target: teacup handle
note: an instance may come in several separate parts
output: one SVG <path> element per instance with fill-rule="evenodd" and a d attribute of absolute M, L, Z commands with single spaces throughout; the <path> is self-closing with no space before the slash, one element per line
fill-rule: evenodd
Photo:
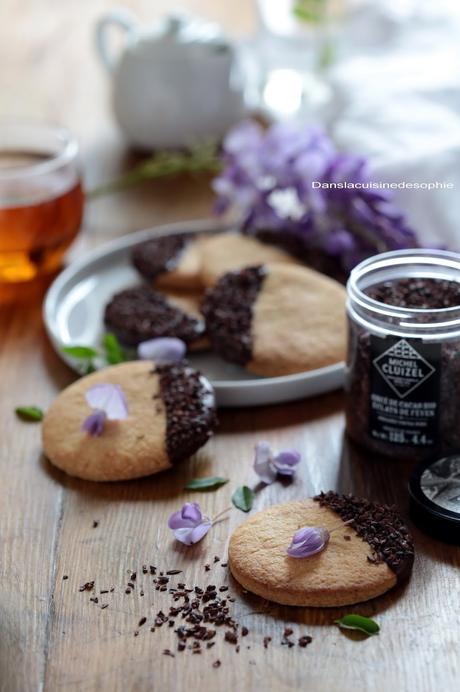
<path fill-rule="evenodd" d="M 106 14 L 97 21 L 95 31 L 96 45 L 97 51 L 102 63 L 109 71 L 113 70 L 116 60 L 109 50 L 108 45 L 108 30 L 115 26 L 123 30 L 125 34 L 132 33 L 137 23 L 137 17 L 127 10 L 121 9 L 114 9 Z"/>

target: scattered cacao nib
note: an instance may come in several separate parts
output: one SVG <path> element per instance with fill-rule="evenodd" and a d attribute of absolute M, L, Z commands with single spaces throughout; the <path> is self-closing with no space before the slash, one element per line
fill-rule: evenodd
<path fill-rule="evenodd" d="M 109 605 L 110 604 L 106 603 L 101 605 L 101 609 L 106 609 Z"/>
<path fill-rule="evenodd" d="M 273 639 L 269 636 L 265 636 L 263 640 L 263 645 L 265 649 L 267 649 L 269 644 L 272 640 Z"/>
<path fill-rule="evenodd" d="M 230 642 L 228 643 L 236 644 L 238 640 L 238 638 L 235 632 L 231 630 L 232 631 L 227 631 L 225 634 L 225 641 Z"/>
<path fill-rule="evenodd" d="M 93 590 L 95 582 L 94 581 L 89 581 L 80 586 L 79 591 L 81 592 L 85 591 L 89 591 Z"/>
<path fill-rule="evenodd" d="M 340 495 L 332 491 L 321 493 L 314 498 L 320 505 L 329 508 L 340 516 L 342 520 L 348 522 L 360 537 L 370 545 L 374 552 L 375 563 L 386 562 L 400 581 L 408 577 L 412 568 L 414 557 L 414 547 L 412 537 L 395 508 L 373 502 L 350 495 Z"/>
<path fill-rule="evenodd" d="M 309 644 L 312 642 L 312 637 L 307 635 L 303 635 L 305 636 L 301 636 L 298 640 L 298 646 L 304 648 Z"/>
<path fill-rule="evenodd" d="M 220 561 L 220 558 L 218 556 L 214 556 L 214 563 L 216 563 Z"/>
<path fill-rule="evenodd" d="M 219 668 L 221 665 L 221 661 L 219 660 L 215 660 L 213 664 L 213 668 Z"/>
<path fill-rule="evenodd" d="M 350 541 L 351 539 L 350 535 L 347 535 L 347 534 L 343 536 L 344 540 L 346 541 Z"/>
<path fill-rule="evenodd" d="M 172 576 L 172 575 L 176 575 L 182 573 L 182 570 L 173 569 L 166 571 L 166 574 Z"/>
<path fill-rule="evenodd" d="M 138 627 L 140 627 L 144 625 L 146 623 L 147 619 L 145 616 L 143 617 L 139 620 Z"/>
<path fill-rule="evenodd" d="M 168 649 L 164 649 L 163 651 L 163 655 L 166 655 L 171 657 L 175 657 L 175 654 Z"/>
<path fill-rule="evenodd" d="M 226 360 L 242 365 L 246 364 L 252 357 L 252 338 L 251 334 L 252 308 L 261 289 L 266 273 L 264 266 L 252 266 L 238 271 L 230 272 L 221 277 L 215 286 L 207 291 L 203 300 L 201 309 L 206 321 L 206 330 L 214 350 Z"/>
<path fill-rule="evenodd" d="M 62 579 L 65 580 L 69 579 L 68 578 L 68 575 L 63 575 Z"/>
<path fill-rule="evenodd" d="M 247 627 L 243 626 L 241 630 L 241 636 L 245 637 L 246 636 L 248 635 L 249 631 Z"/>
<path fill-rule="evenodd" d="M 92 528 L 93 526 L 93 528 L 97 528 L 99 524 L 99 521 L 97 520 L 93 520 Z"/>

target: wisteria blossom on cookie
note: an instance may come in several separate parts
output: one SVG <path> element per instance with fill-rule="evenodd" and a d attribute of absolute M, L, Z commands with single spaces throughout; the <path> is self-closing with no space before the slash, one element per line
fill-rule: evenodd
<path fill-rule="evenodd" d="M 200 541 L 207 533 L 212 525 L 212 520 L 203 515 L 199 503 L 185 503 L 181 509 L 171 515 L 168 521 L 168 526 L 173 532 L 176 539 L 186 545 L 192 545 Z"/>
<path fill-rule="evenodd" d="M 146 360 L 152 360 L 159 364 L 182 361 L 186 353 L 186 344 L 181 339 L 173 337 L 160 337 L 141 342 L 138 346 L 137 350 L 139 359 Z"/>
<path fill-rule="evenodd" d="M 264 483 L 269 484 L 273 483 L 276 479 L 277 475 L 292 477 L 295 473 L 297 466 L 301 460 L 301 454 L 295 450 L 284 450 L 275 455 L 272 450 L 268 442 L 262 441 L 256 445 L 255 450 L 254 470 L 259 477 Z"/>
<path fill-rule="evenodd" d="M 290 546 L 288 547 L 287 552 L 290 557 L 299 558 L 309 557 L 318 553 L 325 549 L 329 541 L 330 534 L 327 529 L 320 527 L 307 527 L 301 528 L 295 532 Z"/>
<path fill-rule="evenodd" d="M 86 391 L 85 397 L 88 404 L 94 411 L 82 423 L 81 430 L 93 436 L 100 436 L 103 432 L 105 426 L 106 420 L 122 420 L 128 418 L 128 409 L 126 399 L 121 386 L 112 384 L 97 384 Z"/>

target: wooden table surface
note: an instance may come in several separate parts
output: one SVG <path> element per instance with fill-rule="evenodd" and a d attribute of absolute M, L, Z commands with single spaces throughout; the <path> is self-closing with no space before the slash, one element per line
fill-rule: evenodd
<path fill-rule="evenodd" d="M 429 539 L 414 528 L 417 552 L 413 576 L 410 584 L 374 601 L 351 608 L 323 610 L 276 607 L 242 593 L 213 556 L 225 557 L 229 533 L 245 516 L 235 509 L 197 546 L 187 549 L 174 544 L 165 523 L 169 514 L 187 500 L 198 500 L 210 516 L 227 506 L 235 486 L 256 481 L 251 468 L 254 443 L 265 438 L 280 448 L 289 446 L 301 449 L 305 460 L 293 485 L 274 484 L 257 494 L 256 508 L 334 488 L 398 504 L 406 514 L 408 501 L 406 486 L 410 465 L 378 460 L 349 447 L 343 437 L 343 395 L 338 393 L 287 405 L 221 412 L 219 432 L 199 454 L 173 472 L 134 482 L 98 485 L 72 479 L 52 468 L 41 454 L 39 425 L 22 423 L 14 417 L 14 406 L 33 403 L 45 408 L 74 377 L 51 349 L 44 333 L 41 315 L 42 292 L 19 292 L 14 302 L 0 306 L 0 421 L 2 497 L 0 504 L 0 689 L 6 692 L 41 690 L 173 691 L 192 690 L 274 690 L 303 689 L 325 692 L 458 690 L 459 660 L 459 550 Z M 110 179 L 126 165 L 126 151 L 110 115 L 108 80 L 95 59 L 91 33 L 94 18 L 114 3 L 104 1 L 3 0 L 0 10 L 0 115 L 27 115 L 62 121 L 80 136 L 87 186 Z M 184 570 L 180 578 L 192 585 L 229 584 L 236 618 L 250 630 L 239 653 L 219 635 L 215 646 L 199 655 L 186 651 L 173 658 L 162 654 L 164 648 L 175 649 L 174 632 L 166 626 L 150 633 L 152 617 L 169 599 L 153 589 L 152 578 L 139 575 L 133 594 L 124 593 L 131 570 L 139 573 L 142 564 Z M 209 215 L 211 200 L 207 179 L 156 183 L 87 204 L 84 230 L 72 254 L 118 235 L 161 222 Z M 190 0 L 181 4 L 219 20 L 235 33 L 250 31 L 254 21 L 253 8 L 247 0 Z M 349 610 L 377 617 L 382 633 L 365 641 L 345 636 L 331 623 Z M 231 481 L 214 493 L 187 495 L 182 489 L 187 479 L 210 474 L 226 475 Z M 127 1 L 145 20 L 162 13 L 170 2 Z M 296 637 L 308 633 L 314 641 L 305 649 L 280 646 L 284 627 L 292 627 Z M 97 590 L 115 587 L 96 604 L 78 587 L 93 579 Z M 149 618 L 137 637 L 133 635 L 142 616 Z M 266 650 L 262 639 L 273 637 Z"/>

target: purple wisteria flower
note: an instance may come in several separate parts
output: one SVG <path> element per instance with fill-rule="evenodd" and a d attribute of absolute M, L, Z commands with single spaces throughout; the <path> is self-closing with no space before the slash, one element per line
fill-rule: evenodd
<path fill-rule="evenodd" d="M 176 539 L 186 545 L 192 545 L 200 541 L 207 533 L 212 526 L 212 522 L 208 517 L 204 516 L 198 503 L 185 503 L 181 509 L 171 515 L 168 521 L 168 526 L 173 532 Z"/>
<path fill-rule="evenodd" d="M 180 339 L 172 337 L 161 337 L 148 340 L 140 343 L 137 349 L 139 358 L 143 360 L 152 360 L 159 364 L 170 362 L 178 362 L 182 360 L 186 353 L 186 344 Z"/>
<path fill-rule="evenodd" d="M 301 456 L 299 452 L 295 450 L 284 450 L 275 455 L 272 450 L 268 442 L 262 441 L 255 446 L 255 452 L 254 469 L 256 473 L 264 483 L 269 484 L 273 483 L 276 479 L 277 475 L 288 476 L 292 477 L 295 473 L 297 466 L 301 460 Z"/>
<path fill-rule="evenodd" d="M 287 552 L 290 557 L 299 558 L 309 557 L 324 550 L 328 543 L 330 536 L 328 529 L 317 527 L 307 527 L 302 528 L 295 532 L 290 546 L 288 547 Z"/>
<path fill-rule="evenodd" d="M 88 404 L 94 411 L 82 423 L 81 430 L 92 436 L 100 436 L 103 432 L 107 420 L 122 420 L 128 418 L 128 409 L 126 399 L 121 386 L 112 384 L 101 384 L 93 385 L 84 395 Z"/>
<path fill-rule="evenodd" d="M 419 246 L 416 234 L 408 226 L 403 215 L 392 203 L 392 191 L 372 188 L 366 159 L 352 154 L 338 152 L 331 140 L 321 128 L 290 123 L 278 123 L 266 130 L 253 121 L 245 121 L 230 131 L 223 143 L 223 170 L 213 182 L 213 189 L 217 193 L 216 212 L 222 213 L 231 207 L 236 207 L 242 215 L 244 230 L 254 233 L 283 232 L 295 240 L 297 250 L 309 256 L 322 253 L 347 271 L 367 256 L 384 251 Z M 350 188 L 346 183 L 359 184 Z"/>

